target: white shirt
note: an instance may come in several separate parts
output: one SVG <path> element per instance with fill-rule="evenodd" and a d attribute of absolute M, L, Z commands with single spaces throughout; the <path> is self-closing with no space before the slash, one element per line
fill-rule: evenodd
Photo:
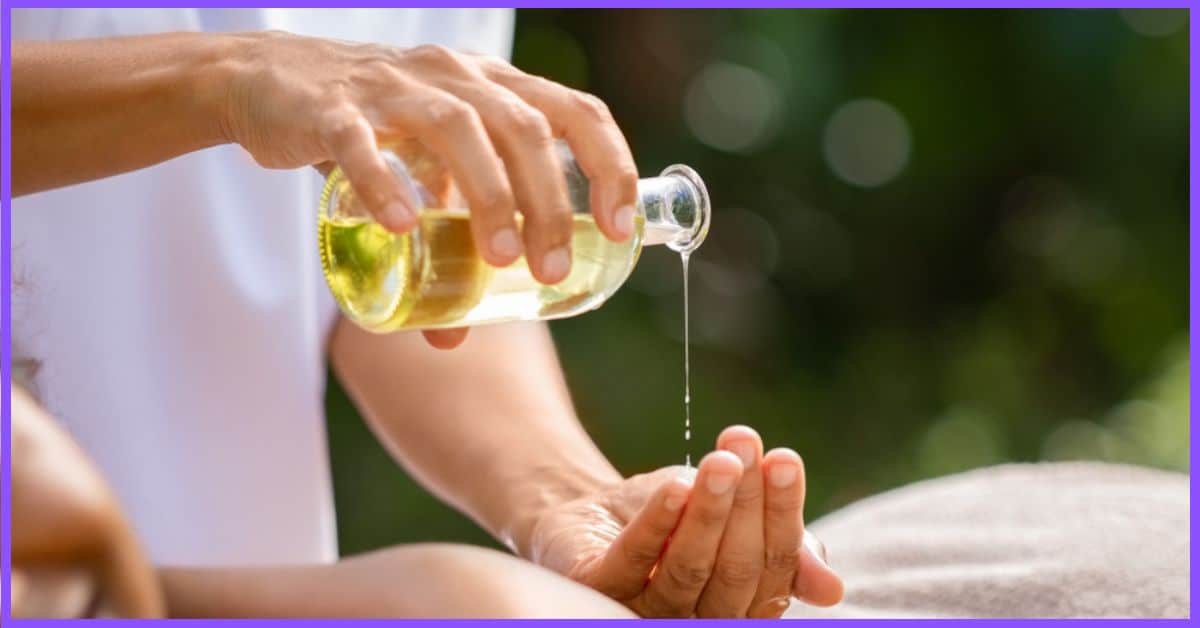
<path fill-rule="evenodd" d="M 322 181 L 313 170 L 272 171 L 259 168 L 239 146 L 224 146 L 187 155 L 142 171 L 13 200 L 12 229 L 14 354 L 42 362 L 34 386 L 42 401 L 87 450 L 115 489 L 155 563 L 183 565 L 297 563 L 334 560 L 337 556 L 331 483 L 324 424 L 325 342 L 338 313 L 321 276 L 316 239 L 316 208 Z M 508 57 L 514 18 L 511 10 L 356 9 L 13 9 L 13 39 L 69 39 L 186 30 L 219 31 L 277 29 L 316 36 L 408 46 L 433 43 Z"/>

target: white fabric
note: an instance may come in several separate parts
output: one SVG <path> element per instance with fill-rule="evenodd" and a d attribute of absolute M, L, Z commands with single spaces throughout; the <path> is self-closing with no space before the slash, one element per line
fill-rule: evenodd
<path fill-rule="evenodd" d="M 337 313 L 322 281 L 316 245 L 316 205 L 322 180 L 313 170 L 271 171 L 260 169 L 239 147 L 227 146 L 188 155 L 139 172 L 17 199 L 12 206 L 13 340 L 16 353 L 41 361 L 35 391 L 89 452 L 112 483 L 156 563 L 184 565 L 294 563 L 334 560 L 336 548 L 331 482 L 324 427 L 325 341 Z M 514 18 L 511 10 L 73 9 L 14 9 L 13 39 L 66 39 L 188 30 L 219 31 L 277 29 L 311 35 L 405 46 L 433 43 L 508 57 Z"/>

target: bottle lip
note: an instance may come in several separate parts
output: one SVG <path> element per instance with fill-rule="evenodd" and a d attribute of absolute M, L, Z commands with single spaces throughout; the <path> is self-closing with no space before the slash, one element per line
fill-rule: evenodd
<path fill-rule="evenodd" d="M 698 220 L 694 226 L 687 232 L 686 237 L 666 243 L 668 247 L 682 254 L 689 254 L 700 246 L 706 238 L 709 229 L 711 212 L 709 196 L 705 184 L 697 172 L 688 166 L 681 164 L 675 164 L 667 167 L 660 173 L 662 177 L 673 176 L 685 179 L 691 186 L 697 197 L 697 208 Z"/>

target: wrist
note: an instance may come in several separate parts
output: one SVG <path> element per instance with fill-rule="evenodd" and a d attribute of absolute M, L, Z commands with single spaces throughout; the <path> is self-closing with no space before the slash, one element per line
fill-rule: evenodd
<path fill-rule="evenodd" d="M 562 460 L 532 466 L 510 480 L 519 491 L 512 501 L 510 510 L 512 514 L 498 531 L 499 540 L 509 547 L 516 555 L 534 561 L 538 525 L 548 513 L 565 504 L 586 497 L 599 495 L 618 487 L 623 480 L 622 476 L 601 456 L 602 463 L 586 464 L 575 461 Z"/>
<path fill-rule="evenodd" d="M 203 47 L 195 60 L 196 66 L 192 74 L 191 90 L 195 94 L 203 131 L 213 144 L 235 143 L 237 139 L 234 131 L 237 127 L 235 115 L 242 109 L 239 105 L 240 86 L 252 79 L 255 66 L 255 49 L 264 34 L 258 33 L 234 33 L 210 36 L 209 45 Z"/>

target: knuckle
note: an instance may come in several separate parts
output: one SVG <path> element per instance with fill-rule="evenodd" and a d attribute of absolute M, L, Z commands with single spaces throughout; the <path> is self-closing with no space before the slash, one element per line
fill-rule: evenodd
<path fill-rule="evenodd" d="M 483 216 L 497 221 L 514 210 L 514 203 L 511 195 L 506 189 L 496 188 L 482 192 L 476 200 L 472 208 Z"/>
<path fill-rule="evenodd" d="M 754 483 L 755 484 L 744 485 L 739 487 L 734 496 L 734 508 L 742 508 L 753 507 L 757 510 L 761 506 L 764 492 L 760 484 Z"/>
<path fill-rule="evenodd" d="M 704 527 L 710 527 L 723 526 L 728 516 L 728 510 L 718 504 L 703 504 L 696 507 L 693 517 Z"/>
<path fill-rule="evenodd" d="M 620 184 L 632 188 L 636 188 L 639 178 L 639 176 L 635 166 L 631 163 L 623 163 L 618 169 L 616 173 L 616 178 Z"/>
<path fill-rule="evenodd" d="M 444 69 L 464 68 L 464 65 L 457 53 L 446 47 L 438 44 L 423 44 L 410 50 L 410 54 L 419 62 Z"/>
<path fill-rule="evenodd" d="M 776 518 L 782 518 L 796 516 L 800 509 L 801 505 L 799 498 L 793 495 L 772 495 L 766 502 L 765 509 L 768 514 Z"/>
<path fill-rule="evenodd" d="M 798 547 L 785 546 L 785 547 L 768 548 L 765 553 L 765 560 L 764 565 L 767 570 L 775 572 L 790 572 L 796 569 L 800 556 L 800 551 Z"/>
<path fill-rule="evenodd" d="M 638 182 L 639 176 L 636 169 L 632 164 L 626 163 L 621 163 L 615 171 L 614 177 L 619 185 L 632 189 L 636 188 Z"/>
<path fill-rule="evenodd" d="M 647 546 L 638 544 L 624 544 L 622 552 L 622 556 L 629 564 L 641 566 L 654 564 L 658 559 L 659 555 L 658 551 Z"/>
<path fill-rule="evenodd" d="M 570 227 L 572 219 L 572 211 L 566 191 L 555 188 L 551 188 L 544 193 L 539 203 L 533 206 L 525 218 L 534 228 L 545 229 L 566 229 Z"/>
<path fill-rule="evenodd" d="M 475 59 L 477 66 L 489 74 L 494 73 L 504 74 L 516 70 L 508 61 L 498 56 L 486 54 L 475 55 Z"/>
<path fill-rule="evenodd" d="M 721 583 L 733 588 L 742 588 L 757 583 L 762 570 L 762 562 L 742 557 L 719 561 L 716 566 L 715 576 Z"/>
<path fill-rule="evenodd" d="M 601 99 L 592 94 L 580 91 L 572 90 L 569 96 L 570 101 L 573 108 L 592 119 L 598 121 L 608 122 L 613 119 L 611 112 L 607 104 Z"/>
<path fill-rule="evenodd" d="M 463 101 L 450 97 L 435 100 L 429 104 L 426 110 L 430 124 L 436 130 L 446 132 L 474 124 L 477 116 L 476 111 Z"/>
<path fill-rule="evenodd" d="M 365 122 L 356 108 L 346 103 L 340 103 L 329 107 L 321 118 L 320 129 L 323 136 L 334 142 L 342 141 L 355 135 L 361 131 L 361 125 Z"/>
<path fill-rule="evenodd" d="M 570 219 L 570 212 L 553 210 L 547 211 L 528 212 L 525 217 L 525 222 L 532 234 L 539 234 L 550 246 L 565 243 L 569 239 Z"/>
<path fill-rule="evenodd" d="M 672 584 L 681 589 L 688 590 L 695 590 L 704 586 L 712 573 L 713 566 L 711 562 L 701 559 L 689 558 L 691 559 L 673 561 L 666 564 L 666 573 Z"/>
<path fill-rule="evenodd" d="M 647 530 L 657 538 L 665 539 L 674 531 L 677 519 L 673 517 L 651 517 L 646 524 Z"/>
<path fill-rule="evenodd" d="M 552 138 L 552 132 L 547 118 L 539 111 L 513 97 L 507 99 L 503 106 L 503 112 L 504 124 L 516 135 L 524 139 L 532 140 L 540 144 L 549 142 Z"/>
<path fill-rule="evenodd" d="M 365 60 L 361 61 L 356 64 L 356 70 L 364 71 L 372 76 L 390 76 L 395 69 L 393 60 L 386 53 L 378 52 L 372 52 Z"/>
<path fill-rule="evenodd" d="M 431 60 L 444 59 L 449 57 L 451 53 L 446 47 L 438 44 L 432 44 L 428 43 L 416 46 L 410 49 L 410 53 L 420 59 Z"/>
<path fill-rule="evenodd" d="M 372 61 L 390 63 L 395 59 L 395 49 L 390 46 L 374 43 L 361 44 L 364 52 Z"/>

